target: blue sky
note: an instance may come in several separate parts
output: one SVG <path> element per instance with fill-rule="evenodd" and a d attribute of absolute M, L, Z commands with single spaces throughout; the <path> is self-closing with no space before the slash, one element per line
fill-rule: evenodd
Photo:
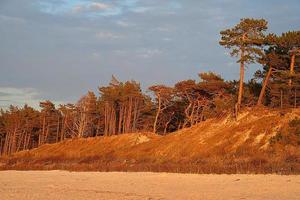
<path fill-rule="evenodd" d="M 240 0 L 106 0 L 0 0 L 0 107 L 4 108 L 11 104 L 21 105 L 27 103 L 33 106 L 37 106 L 39 101 L 46 99 L 52 100 L 56 103 L 74 102 L 89 90 L 97 91 L 97 87 L 108 83 L 112 74 L 123 81 L 133 79 L 139 81 L 144 89 L 153 84 L 161 83 L 171 85 L 180 80 L 192 78 L 197 79 L 197 73 L 210 70 L 219 73 L 226 79 L 238 79 L 238 64 L 228 56 L 228 52 L 218 44 L 220 30 L 231 27 L 244 17 L 263 18 L 269 21 L 269 31 L 279 34 L 291 30 L 300 30 L 300 0 L 294 0 L 254 0 L 250 1 Z M 258 66 L 249 65 L 245 76 L 250 77 Z"/>

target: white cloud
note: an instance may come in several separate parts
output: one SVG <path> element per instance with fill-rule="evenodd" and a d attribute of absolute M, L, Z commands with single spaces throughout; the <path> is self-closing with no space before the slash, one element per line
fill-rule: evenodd
<path fill-rule="evenodd" d="M 8 16 L 4 15 L 0 15 L 0 21 L 2 21 L 10 23 L 25 23 L 26 21 L 25 19 L 17 17 Z"/>
<path fill-rule="evenodd" d="M 134 24 L 124 21 L 120 20 L 119 19 L 116 23 L 117 25 L 123 27 L 127 27 L 134 26 Z"/>
<path fill-rule="evenodd" d="M 0 108 L 6 109 L 11 105 L 22 107 L 26 104 L 33 107 L 37 109 L 39 109 L 39 103 L 45 99 L 40 98 L 41 93 L 36 89 L 34 88 L 26 88 L 6 87 L 0 87 Z M 56 105 L 64 103 L 65 102 L 57 101 L 53 101 Z"/>
<path fill-rule="evenodd" d="M 91 2 L 89 3 L 77 5 L 74 6 L 72 10 L 74 13 L 87 12 L 94 12 L 104 10 L 110 9 L 111 7 L 111 5 L 103 3 L 97 2 Z"/>
<path fill-rule="evenodd" d="M 162 50 L 156 49 L 150 49 L 142 48 L 144 49 L 140 49 L 138 55 L 139 56 L 145 58 L 150 58 L 155 56 L 160 55 L 163 53 Z"/>
<path fill-rule="evenodd" d="M 36 99 L 39 94 L 39 93 L 36 89 L 30 88 L 23 88 L 5 87 L 0 87 L 0 107 L 5 108 L 12 104 L 13 105 L 21 106 L 25 104 L 26 103 L 37 108 L 39 100 Z"/>
<path fill-rule="evenodd" d="M 78 5 L 74 6 L 72 10 L 74 13 L 78 13 L 83 11 L 85 7 L 84 5 Z"/>
<path fill-rule="evenodd" d="M 92 55 L 92 57 L 97 59 L 101 57 L 101 54 L 98 52 L 93 52 Z"/>
<path fill-rule="evenodd" d="M 164 38 L 162 40 L 167 42 L 172 41 L 172 39 L 168 37 Z"/>
<path fill-rule="evenodd" d="M 166 25 L 162 26 L 156 27 L 152 30 L 160 32 L 167 32 L 165 33 L 169 32 L 173 32 L 176 31 L 176 27 L 169 25 Z"/>
<path fill-rule="evenodd" d="M 113 53 L 117 55 L 125 55 L 126 53 L 126 51 L 124 50 L 114 50 Z"/>
<path fill-rule="evenodd" d="M 89 5 L 90 9 L 101 10 L 110 8 L 111 6 L 107 4 L 97 2 L 93 2 Z"/>
<path fill-rule="evenodd" d="M 153 9 L 154 8 L 148 7 L 134 7 L 136 8 L 132 8 L 131 11 L 137 13 L 145 13 Z"/>
<path fill-rule="evenodd" d="M 112 51 L 116 56 L 124 56 L 126 57 L 131 56 L 135 56 L 137 57 L 146 59 L 161 55 L 163 54 L 163 51 L 159 49 L 151 48 L 140 48 L 133 50 L 129 50 L 119 49 Z"/>
<path fill-rule="evenodd" d="M 123 38 L 123 36 L 118 34 L 116 34 L 112 32 L 104 31 L 99 31 L 101 32 L 97 32 L 95 36 L 96 36 L 97 39 L 118 39 Z"/>

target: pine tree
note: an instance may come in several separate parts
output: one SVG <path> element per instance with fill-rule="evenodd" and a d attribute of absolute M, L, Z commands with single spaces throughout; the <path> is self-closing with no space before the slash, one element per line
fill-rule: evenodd
<path fill-rule="evenodd" d="M 41 122 L 42 126 L 41 131 L 39 137 L 39 145 L 41 145 L 45 143 L 53 143 L 58 141 L 59 132 L 60 126 L 60 118 L 61 118 L 60 114 L 58 110 L 56 110 L 55 106 L 51 101 L 47 100 L 47 101 L 40 102 L 41 112 Z"/>
<path fill-rule="evenodd" d="M 269 48 L 265 50 L 265 55 L 262 60 L 262 64 L 264 64 L 264 71 L 257 73 L 265 77 L 262 89 L 259 100 L 256 105 L 262 104 L 262 99 L 267 91 L 270 96 L 272 106 L 287 107 L 294 105 L 294 97 L 295 92 L 292 86 L 292 80 L 295 79 L 297 73 L 299 73 L 299 69 L 294 66 L 299 64 L 297 53 L 297 48 L 300 44 L 300 31 L 288 31 L 290 32 L 283 33 L 279 36 L 274 35 L 274 34 L 267 37 L 267 41 Z"/>
<path fill-rule="evenodd" d="M 156 103 L 157 101 L 156 107 L 157 105 L 156 113 L 153 125 L 153 133 L 156 133 L 157 131 L 157 125 L 160 114 L 166 109 L 172 105 L 173 95 L 173 88 L 165 86 L 166 85 L 156 85 L 149 87 L 149 90 L 153 92 L 156 97 Z"/>
<path fill-rule="evenodd" d="M 264 33 L 267 29 L 267 21 L 263 19 L 251 19 L 247 18 L 245 19 L 241 19 L 240 23 L 233 27 L 220 32 L 221 36 L 220 44 L 226 48 L 231 49 L 230 56 L 239 56 L 238 64 L 240 62 L 240 79 L 238 97 L 237 106 L 237 110 L 240 110 L 241 105 L 242 101 L 243 87 L 244 78 L 245 64 L 255 63 L 259 58 L 259 57 L 263 55 L 262 48 L 264 41 L 265 36 Z"/>
<path fill-rule="evenodd" d="M 257 106 L 258 106 L 262 105 L 269 82 L 274 72 L 274 70 L 276 71 L 280 70 L 281 67 L 284 66 L 284 62 L 279 54 L 276 54 L 274 50 L 269 50 L 269 52 L 266 52 L 266 53 L 263 58 L 263 61 L 262 61 L 265 66 L 264 69 L 267 73 L 263 76 L 265 76 L 260 94 L 257 102 Z"/>
<path fill-rule="evenodd" d="M 103 107 L 102 111 L 104 118 L 104 135 L 112 135 L 116 134 L 125 133 L 136 132 L 140 118 L 142 114 L 142 110 L 145 105 L 146 99 L 145 95 L 142 94 L 139 83 L 132 81 L 128 81 L 124 83 L 120 82 L 114 77 L 108 87 L 99 87 L 100 96 L 99 103 Z"/>
<path fill-rule="evenodd" d="M 97 117 L 97 98 L 93 92 L 89 91 L 88 93 L 79 100 L 75 107 L 77 114 L 76 119 L 74 122 L 75 130 L 77 133 L 77 137 L 84 137 L 95 136 L 96 134 L 96 127 L 95 125 Z"/>

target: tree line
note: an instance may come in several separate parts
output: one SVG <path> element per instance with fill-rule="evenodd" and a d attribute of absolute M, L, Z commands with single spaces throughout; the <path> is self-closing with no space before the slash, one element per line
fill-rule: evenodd
<path fill-rule="evenodd" d="M 125 133 L 144 132 L 151 132 L 163 135 L 183 128 L 190 127 L 207 119 L 233 113 L 237 116 L 242 107 L 259 106 L 264 106 L 272 108 L 283 108 L 292 107 L 296 108 L 299 104 L 300 95 L 298 93 L 300 86 L 299 63 L 300 53 L 300 31 L 289 31 L 278 35 L 271 33 L 267 34 L 267 21 L 263 19 L 241 19 L 237 26 L 221 31 L 220 45 L 230 50 L 230 55 L 238 58 L 237 62 L 240 63 L 240 80 L 225 81 L 219 74 L 211 72 L 199 73 L 199 80 L 182 80 L 172 86 L 160 85 L 153 85 L 148 88 L 152 95 L 148 95 L 142 91 L 139 83 L 135 81 L 120 82 L 113 76 L 108 86 L 98 87 L 98 95 L 90 91 L 73 104 L 54 105 L 51 101 L 41 101 L 39 111 L 25 104 L 22 108 L 12 105 L 6 110 L 1 110 L 0 117 L 0 154 L 5 155 L 37 147 L 44 144 L 55 143 L 71 138 L 79 138 L 116 135 Z M 246 67 L 255 62 L 262 66 L 248 82 L 244 83 L 244 72 Z"/>

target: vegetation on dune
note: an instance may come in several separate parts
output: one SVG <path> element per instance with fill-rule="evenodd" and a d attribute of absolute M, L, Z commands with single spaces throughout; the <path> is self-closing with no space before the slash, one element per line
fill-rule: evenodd
<path fill-rule="evenodd" d="M 184 138 L 179 135 L 186 130 L 193 131 L 187 128 L 198 126 L 209 127 L 216 131 L 216 135 L 205 142 L 211 146 L 204 147 L 210 149 L 209 154 L 221 152 L 229 156 L 235 156 L 242 152 L 258 152 L 243 141 L 244 147 L 236 148 L 233 154 L 225 149 L 240 144 L 236 138 L 231 138 L 224 147 L 213 145 L 220 144 L 230 130 L 224 127 L 223 134 L 207 125 L 207 121 L 221 119 L 226 116 L 237 122 L 243 117 L 243 110 L 248 110 L 253 107 L 257 109 L 264 105 L 267 109 L 283 109 L 298 108 L 300 95 L 298 93 L 300 85 L 299 65 L 300 61 L 300 31 L 290 31 L 277 35 L 271 33 L 267 34 L 267 22 L 263 19 L 242 19 L 237 25 L 231 28 L 221 31 L 220 45 L 230 49 L 230 55 L 238 57 L 237 63 L 240 63 L 240 81 L 226 81 L 219 75 L 213 72 L 199 73 L 199 80 L 182 80 L 171 86 L 157 84 L 149 87 L 149 91 L 154 95 L 150 96 L 142 91 L 138 82 L 132 81 L 121 82 L 113 76 L 109 85 L 99 87 L 99 96 L 90 91 L 79 99 L 78 103 L 55 106 L 50 100 L 40 102 L 40 110 L 33 109 L 27 105 L 21 108 L 12 105 L 8 110 L 1 110 L 0 119 L 0 154 L 4 156 L 39 147 L 44 148 L 47 144 L 58 143 L 56 147 L 64 150 L 65 140 L 78 138 L 80 139 L 101 136 L 112 136 L 129 133 L 153 132 L 158 138 L 153 140 L 172 143 L 180 137 L 181 142 L 176 146 L 168 147 L 174 154 L 168 154 L 170 159 L 162 159 L 171 163 L 178 158 L 186 157 L 189 153 L 176 154 L 177 149 L 184 148 L 183 143 L 191 144 L 191 148 L 195 148 L 197 139 L 192 137 L 186 132 Z M 283 122 L 279 130 L 264 143 L 276 152 L 290 146 L 299 151 L 300 140 L 299 131 L 299 118 L 294 118 L 288 123 Z M 244 84 L 244 72 L 247 66 L 253 63 L 259 64 L 263 67 L 255 73 L 253 78 Z M 146 148 L 145 152 L 151 152 L 159 157 L 156 150 L 161 146 L 151 141 L 136 148 Z M 112 152 L 105 154 L 106 149 L 102 149 L 96 157 L 104 156 L 113 158 L 116 150 L 107 147 Z M 240 123 L 232 133 L 236 135 L 240 132 L 246 136 L 248 132 L 242 129 Z M 147 155 L 141 152 L 141 159 L 147 159 Z M 193 159 L 188 159 L 193 166 L 197 160 Z M 196 129 L 198 134 L 205 134 L 202 130 Z M 195 155 L 203 155 L 200 152 L 196 151 Z M 294 161 L 299 163 L 298 156 Z M 127 152 L 132 152 L 124 147 Z M 54 150 L 48 154 L 54 154 Z M 213 122 L 219 124 L 218 120 Z M 100 141 L 99 145 L 104 145 Z M 192 150 L 190 155 L 194 155 Z"/>
<path fill-rule="evenodd" d="M 153 133 L 135 133 L 118 135 L 107 137 L 83 138 L 77 138 L 53 144 L 47 144 L 29 151 L 23 151 L 1 158 L 0 169 L 56 169 L 79 170 L 108 171 L 159 171 L 205 173 L 272 173 L 291 174 L 300 172 L 299 132 L 299 109 L 285 112 L 265 109 L 244 110 L 237 120 L 233 119 L 229 115 L 222 117 L 207 120 L 190 128 L 186 128 L 164 137 Z"/>

